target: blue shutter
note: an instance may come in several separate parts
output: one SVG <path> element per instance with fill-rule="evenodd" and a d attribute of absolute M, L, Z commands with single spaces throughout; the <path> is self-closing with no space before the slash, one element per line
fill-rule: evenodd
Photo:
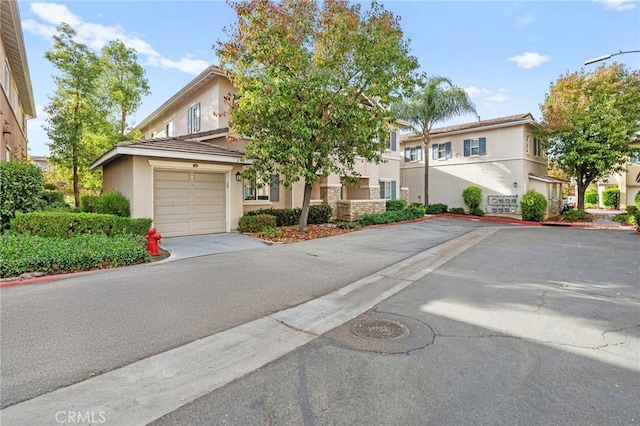
<path fill-rule="evenodd" d="M 416 157 L 417 161 L 422 161 L 422 147 L 420 146 L 418 146 L 416 147 L 417 151 Z"/>
<path fill-rule="evenodd" d="M 486 155 L 486 138 L 479 138 L 479 155 Z"/>
<path fill-rule="evenodd" d="M 274 202 L 278 202 L 279 200 L 279 179 L 277 174 L 273 174 L 271 177 L 270 188 L 270 196 L 269 194 L 270 201 Z"/>
<path fill-rule="evenodd" d="M 392 151 L 396 151 L 397 147 L 397 135 L 396 131 L 391 131 L 390 133 L 391 145 L 391 149 Z"/>
<path fill-rule="evenodd" d="M 404 159 L 405 162 L 410 162 L 411 160 L 411 148 L 405 148 L 405 152 Z"/>
<path fill-rule="evenodd" d="M 464 156 L 466 157 L 470 156 L 470 140 L 466 139 L 468 140 L 464 140 Z"/>
<path fill-rule="evenodd" d="M 188 108 L 187 113 L 187 133 L 190 134 L 192 133 L 192 108 Z"/>
<path fill-rule="evenodd" d="M 196 132 L 200 131 L 200 104 L 199 102 L 194 105 L 194 112 L 193 127 L 193 131 Z"/>
<path fill-rule="evenodd" d="M 396 199 L 396 181 L 391 181 L 391 199 Z"/>
<path fill-rule="evenodd" d="M 451 158 L 452 156 L 451 146 L 451 142 L 446 142 L 445 146 L 445 150 L 446 154 L 445 157 L 447 158 Z"/>
<path fill-rule="evenodd" d="M 432 159 L 435 160 L 438 158 L 438 144 L 433 144 L 432 147 Z"/>

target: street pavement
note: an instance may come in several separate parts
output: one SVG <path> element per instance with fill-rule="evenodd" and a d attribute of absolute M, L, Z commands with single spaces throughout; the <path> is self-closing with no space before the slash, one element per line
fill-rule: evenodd
<path fill-rule="evenodd" d="M 638 421 L 640 326 L 638 237 L 625 231 L 517 227 L 448 219 L 370 229 L 332 238 L 110 271 L 43 284 L 2 288 L 2 407 L 42 395 L 2 411 L 3 422 L 28 409 L 50 405 L 49 416 L 28 424 L 51 424 L 52 409 L 62 404 L 55 396 L 67 393 L 67 409 L 91 409 L 74 398 L 101 381 L 111 385 L 114 399 L 141 379 L 169 383 L 181 374 L 168 374 L 164 367 L 184 368 L 184 374 L 201 369 L 220 369 L 205 376 L 220 381 L 223 370 L 212 354 L 237 346 L 245 357 L 228 369 L 236 371 L 217 385 L 201 384 L 216 390 L 193 395 L 185 384 L 178 392 L 193 396 L 156 409 L 165 394 L 159 387 L 152 392 L 103 411 L 108 424 L 144 424 L 148 422 L 123 422 L 129 409 L 133 419 L 154 419 L 166 414 L 157 424 L 603 424 L 632 424 Z M 354 336 L 353 320 L 391 320 L 410 332 L 394 339 L 373 339 Z M 275 353 L 245 370 L 237 366 L 250 363 L 262 353 Z M 52 392 L 46 392 L 89 378 L 82 383 Z M 189 357 L 191 363 L 176 365 L 175 360 Z"/>

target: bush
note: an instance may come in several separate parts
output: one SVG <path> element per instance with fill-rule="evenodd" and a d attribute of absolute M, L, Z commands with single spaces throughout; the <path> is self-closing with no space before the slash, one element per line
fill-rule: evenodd
<path fill-rule="evenodd" d="M 612 217 L 611 220 L 617 222 L 622 223 L 620 224 L 625 225 L 636 226 L 637 224 L 635 218 L 633 214 L 625 213 L 620 213 L 622 214 L 617 214 Z"/>
<path fill-rule="evenodd" d="M 473 207 L 475 208 L 471 208 L 469 214 L 472 215 L 481 217 L 485 216 L 485 212 L 479 207 Z"/>
<path fill-rule="evenodd" d="M 542 194 L 538 193 L 534 190 L 529 190 L 522 198 L 520 204 L 523 220 L 540 222 L 544 219 L 547 207 L 547 200 Z"/>
<path fill-rule="evenodd" d="M 44 237 L 71 238 L 78 235 L 89 234 L 102 234 L 107 236 L 124 235 L 137 235 L 142 236 L 146 235 L 151 225 L 152 220 L 147 218 L 130 219 L 116 216 L 91 213 L 45 212 L 34 212 L 17 215 L 11 222 L 11 233 L 26 234 Z"/>
<path fill-rule="evenodd" d="M 634 199 L 634 201 L 636 205 L 636 206 L 640 211 L 640 190 L 636 195 Z"/>
<path fill-rule="evenodd" d="M 618 188 L 609 188 L 604 190 L 602 194 L 602 199 L 604 207 L 617 208 L 619 205 L 619 198 L 620 192 Z"/>
<path fill-rule="evenodd" d="M 257 215 L 245 215 L 240 218 L 238 228 L 239 232 L 262 232 L 268 228 L 276 228 L 276 217 L 272 215 L 266 214 L 259 214 Z"/>
<path fill-rule="evenodd" d="M 482 198 L 481 189 L 476 186 L 470 186 L 464 189 L 462 194 L 463 200 L 467 206 L 471 209 L 476 208 L 480 206 L 482 202 Z"/>
<path fill-rule="evenodd" d="M 77 236 L 68 239 L 39 237 L 39 236 L 8 234 L 0 236 L 0 277 L 13 277 L 29 272 L 41 271 L 47 273 L 70 272 L 99 268 L 114 267 L 144 262 L 148 262 L 150 258 L 146 250 L 144 238 L 137 236 L 121 236 L 109 237 L 102 235 L 89 235 Z"/>
<path fill-rule="evenodd" d="M 640 232 L 640 207 L 635 213 L 634 215 L 636 223 L 637 230 Z"/>
<path fill-rule="evenodd" d="M 109 191 L 99 196 L 96 205 L 96 212 L 102 214 L 110 214 L 122 217 L 130 217 L 130 204 L 127 198 L 119 192 L 115 191 Z"/>
<path fill-rule="evenodd" d="M 287 226 L 293 226 L 299 224 L 301 212 L 301 208 L 296 208 L 294 209 L 261 209 L 252 211 L 245 213 L 245 216 L 252 216 L 264 214 L 274 216 L 276 219 L 276 227 Z M 320 224 L 329 223 L 332 211 L 330 205 L 313 205 L 309 207 L 308 224 Z"/>
<path fill-rule="evenodd" d="M 592 190 L 589 190 L 585 191 L 584 199 L 586 204 L 594 205 L 598 204 L 598 194 L 597 190 L 590 189 Z"/>
<path fill-rule="evenodd" d="M 563 213 L 563 217 L 566 221 L 571 222 L 575 222 L 581 220 L 586 220 L 589 218 L 589 214 L 587 213 L 583 210 L 568 210 L 567 212 Z"/>
<path fill-rule="evenodd" d="M 439 203 L 435 203 L 437 204 L 430 204 L 426 209 L 426 214 L 439 214 L 446 213 L 448 210 L 448 206 L 445 204 Z"/>
<path fill-rule="evenodd" d="M 461 214 L 461 215 L 465 214 L 465 210 L 463 208 L 459 207 L 449 208 L 449 213 L 456 214 Z"/>
<path fill-rule="evenodd" d="M 633 215 L 638 211 L 638 207 L 634 206 L 627 206 L 626 210 L 628 214 Z"/>
<path fill-rule="evenodd" d="M 88 195 L 84 195 L 80 197 L 80 211 L 87 213 L 97 213 L 98 196 Z"/>
<path fill-rule="evenodd" d="M 57 191 L 58 189 L 57 185 L 55 183 L 49 182 L 45 182 L 44 185 L 44 189 L 46 190 Z"/>
<path fill-rule="evenodd" d="M 386 201 L 386 211 L 399 211 L 403 210 L 407 208 L 407 204 L 406 200 L 400 199 L 392 199 Z"/>
<path fill-rule="evenodd" d="M 20 212 L 25 213 L 38 210 L 42 207 L 42 194 L 44 186 L 43 176 L 41 170 L 35 165 L 23 162 L 15 161 L 0 162 L 0 232 L 8 227 L 11 220 Z"/>
<path fill-rule="evenodd" d="M 408 208 L 407 206 L 407 210 L 411 210 L 416 217 L 416 218 L 420 218 L 425 216 L 426 212 L 426 209 L 424 205 L 420 203 L 412 203 Z"/>
<path fill-rule="evenodd" d="M 424 217 L 424 210 L 422 210 L 416 206 L 410 206 L 404 210 L 398 211 L 388 211 L 384 213 L 374 214 L 366 214 L 360 217 L 356 222 L 357 225 L 362 226 L 366 226 L 391 223 L 416 219 Z"/>

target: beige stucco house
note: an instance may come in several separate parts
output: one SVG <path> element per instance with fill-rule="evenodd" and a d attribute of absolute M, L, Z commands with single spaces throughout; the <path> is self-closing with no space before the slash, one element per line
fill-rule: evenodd
<path fill-rule="evenodd" d="M 237 228 L 238 220 L 247 211 L 263 208 L 291 208 L 302 207 L 304 182 L 299 182 L 289 190 L 278 184 L 277 175 L 264 186 L 242 179 L 240 173 L 251 161 L 242 159 L 246 141 L 228 141 L 227 99 L 235 90 L 223 71 L 215 66 L 210 66 L 135 127 L 142 133 L 139 140 L 122 142 L 94 162 L 90 168 L 103 168 L 103 191 L 118 190 L 130 200 L 132 217 L 151 217 L 157 230 L 165 236 L 188 235 L 230 231 Z M 361 176 L 356 184 L 345 185 L 341 176 L 332 175 L 315 183 L 312 192 L 312 204 L 330 204 L 338 219 L 351 220 L 366 212 L 379 212 L 385 210 L 385 199 L 406 197 L 406 189 L 399 188 L 401 159 L 397 134 L 393 129 L 388 136 L 388 148 L 383 155 L 385 162 L 376 165 L 362 161 L 357 162 L 356 169 Z"/>
<path fill-rule="evenodd" d="M 27 146 L 27 119 L 36 117 L 35 105 L 27 60 L 18 5 L 15 0 L 1 0 L 0 5 L 0 65 L 2 69 L 0 79 L 1 92 L 0 97 L 0 126 L 2 130 L 0 137 L 0 161 L 19 160 L 26 160 L 28 151 Z"/>
<path fill-rule="evenodd" d="M 529 113 L 487 120 L 482 120 L 454 126 L 433 129 L 430 146 L 426 150 L 419 134 L 406 134 L 400 139 L 404 152 L 401 168 L 401 185 L 409 188 L 409 201 L 423 203 L 425 155 L 429 155 L 429 204 L 442 203 L 452 207 L 466 207 L 462 198 L 463 189 L 474 184 L 482 189 L 483 201 L 481 207 L 485 212 L 493 214 L 518 214 L 520 210 L 520 198 L 529 190 L 533 189 L 547 197 L 550 213 L 561 210 L 561 181 L 548 176 L 548 160 L 539 140 L 530 134 L 537 124 Z"/>
<path fill-rule="evenodd" d="M 616 187 L 620 190 L 620 197 L 619 208 L 624 210 L 627 206 L 635 206 L 635 200 L 636 194 L 640 193 L 640 145 L 638 145 L 630 156 L 626 165 L 626 171 L 619 173 L 615 173 L 606 178 L 594 183 L 589 187 L 598 190 L 598 199 L 600 207 L 604 207 L 603 200 L 603 193 L 607 188 Z"/>

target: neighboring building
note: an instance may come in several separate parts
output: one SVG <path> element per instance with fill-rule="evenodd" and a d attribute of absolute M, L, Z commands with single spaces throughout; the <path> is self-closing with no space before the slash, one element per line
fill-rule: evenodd
<path fill-rule="evenodd" d="M 598 191 L 598 196 L 599 206 L 604 208 L 603 199 L 603 191 L 612 187 L 617 187 L 620 192 L 619 208 L 623 210 L 630 206 L 635 206 L 635 200 L 636 194 L 640 193 L 640 146 L 637 146 L 635 150 L 629 158 L 627 164 L 626 171 L 620 173 L 616 173 L 589 186 Z"/>
<path fill-rule="evenodd" d="M 35 105 L 26 54 L 19 11 L 17 2 L 13 0 L 0 0 L 0 65 L 1 69 L 0 84 L 2 88 L 0 96 L 0 125 L 2 132 L 0 139 L 0 161 L 19 160 L 27 160 L 27 119 L 36 117 Z"/>
<path fill-rule="evenodd" d="M 53 166 L 46 157 L 42 156 L 30 156 L 30 158 L 36 166 L 44 172 L 49 172 L 54 170 Z"/>
<path fill-rule="evenodd" d="M 228 141 L 228 119 L 225 113 L 229 108 L 228 100 L 235 90 L 223 71 L 211 65 L 155 111 L 136 126 L 142 135 L 140 140 L 123 142 L 91 164 L 92 168 L 103 167 L 103 190 L 117 189 L 130 200 L 132 217 L 150 217 L 161 234 L 169 236 L 224 232 L 237 228 L 239 218 L 247 211 L 263 208 L 295 208 L 302 206 L 304 182 L 298 182 L 289 190 L 278 184 L 278 175 L 264 187 L 242 179 L 240 173 L 250 162 L 242 160 L 247 141 Z M 332 175 L 315 183 L 312 192 L 312 204 L 330 204 L 339 219 L 351 220 L 366 212 L 385 211 L 385 199 L 406 197 L 406 191 L 399 188 L 401 160 L 398 149 L 397 132 L 391 131 L 388 140 L 388 147 L 383 156 L 385 162 L 379 165 L 357 161 L 356 168 L 361 176 L 357 184 L 343 185 L 342 177 Z"/>
<path fill-rule="evenodd" d="M 549 213 L 558 212 L 561 208 L 562 193 L 561 188 L 563 181 L 547 176 L 548 161 L 540 140 L 532 136 L 531 131 L 538 125 L 529 113 L 440 128 L 432 130 L 430 147 L 426 150 L 419 134 L 402 135 L 404 151 L 401 173 L 401 184 L 409 189 L 409 202 L 423 203 L 425 155 L 429 155 L 429 204 L 442 203 L 452 207 L 466 207 L 462 198 L 463 189 L 474 184 L 482 189 L 483 199 L 482 209 L 490 214 L 500 213 L 515 214 L 520 213 L 520 198 L 529 190 L 533 189 L 546 196 L 549 206 Z"/>

